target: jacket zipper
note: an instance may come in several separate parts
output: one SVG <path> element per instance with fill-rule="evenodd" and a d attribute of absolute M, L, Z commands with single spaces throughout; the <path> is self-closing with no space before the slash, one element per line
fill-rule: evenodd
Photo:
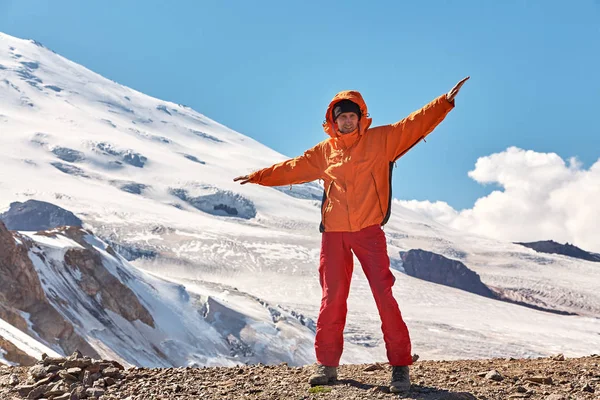
<path fill-rule="evenodd" d="M 326 193 L 326 201 L 323 205 L 321 215 L 322 213 L 322 223 L 324 227 L 325 225 L 325 216 L 326 210 L 331 202 L 329 195 L 330 197 L 330 191 L 334 181 L 332 180 L 327 189 L 325 193 Z"/>
<path fill-rule="evenodd" d="M 376 193 L 380 210 L 383 219 L 385 217 L 381 203 L 381 199 L 379 194 L 375 177 L 371 171 L 371 175 L 373 180 Z"/>

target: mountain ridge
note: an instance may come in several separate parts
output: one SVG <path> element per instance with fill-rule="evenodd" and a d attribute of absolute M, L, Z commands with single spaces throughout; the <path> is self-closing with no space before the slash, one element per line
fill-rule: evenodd
<path fill-rule="evenodd" d="M 111 81 L 30 42 L 0 34 L 0 162 L 0 209 L 32 199 L 54 204 L 76 215 L 96 247 L 117 279 L 121 279 L 116 266 L 127 265 L 126 270 L 163 291 L 160 295 L 189 308 L 187 314 L 196 314 L 201 307 L 183 301 L 186 293 L 203 304 L 208 296 L 230 310 L 234 321 L 248 321 L 248 330 L 236 328 L 233 334 L 216 334 L 224 354 L 233 347 L 246 352 L 235 334 L 253 333 L 241 342 L 253 342 L 257 358 L 273 337 L 281 339 L 281 346 L 300 354 L 297 363 L 313 361 L 312 332 L 293 315 L 316 321 L 321 295 L 318 278 L 320 183 L 295 185 L 290 189 L 235 184 L 234 177 L 288 158 L 283 155 L 188 108 L 153 98 Z M 596 322 L 600 312 L 600 297 L 597 288 L 600 273 L 593 263 L 547 254 L 536 254 L 521 246 L 453 230 L 394 203 L 392 216 L 385 228 L 388 239 L 388 253 L 393 262 L 400 261 L 400 252 L 420 248 L 465 263 L 487 285 L 550 308 L 579 314 L 575 316 L 552 315 L 484 298 L 449 287 L 437 285 L 393 271 L 397 281 L 393 289 L 411 333 L 415 350 L 425 359 L 485 358 L 500 355 L 523 357 L 547 355 L 549 351 L 562 351 L 568 356 L 585 355 L 600 346 Z M 366 279 L 360 268 L 355 268 L 349 299 L 343 362 L 359 363 L 381 358 L 385 353 L 377 311 Z M 19 234 L 60 258 L 48 257 L 66 272 L 63 244 L 82 246 L 60 233 L 56 239 L 22 230 Z M 130 355 L 131 346 L 99 341 L 106 352 L 125 354 L 132 363 L 144 364 L 156 350 L 142 346 Z M 197 360 L 192 347 L 176 357 L 178 346 L 168 341 L 163 344 L 183 366 L 188 355 L 198 363 L 229 362 L 229 357 Z M 151 326 L 115 316 L 110 309 L 108 319 L 117 318 L 129 335 Z M 278 330 L 270 307 L 285 315 L 291 330 Z M 92 301 L 75 280 L 77 273 L 69 278 L 86 305 Z M 107 245 L 133 259 L 130 263 L 107 253 Z M 94 322 L 94 334 L 102 336 L 108 328 Z M 274 353 L 269 363 L 291 355 L 283 351 Z M 89 293 L 98 293 L 92 280 L 84 285 Z M 58 276 L 48 265 L 39 271 Z M 163 307 L 164 315 L 151 313 L 154 319 L 172 314 Z M 143 297 L 158 309 L 162 305 Z M 176 315 L 186 315 L 178 305 Z M 28 326 L 24 318 L 18 324 Z"/>

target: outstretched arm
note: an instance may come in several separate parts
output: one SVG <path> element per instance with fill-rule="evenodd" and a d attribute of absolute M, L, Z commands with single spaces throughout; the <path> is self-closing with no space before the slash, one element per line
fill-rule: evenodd
<path fill-rule="evenodd" d="M 324 168 L 324 158 L 321 152 L 321 146 L 318 145 L 310 149 L 300 156 L 274 165 L 260 170 L 248 175 L 236 177 L 233 181 L 241 181 L 240 184 L 253 183 L 265 186 L 279 186 L 309 182 L 321 178 Z"/>
<path fill-rule="evenodd" d="M 386 153 L 387 157 L 390 161 L 394 161 L 409 150 L 422 139 L 432 132 L 435 128 L 446 116 L 454 107 L 454 99 L 462 86 L 470 77 L 466 77 L 457 84 L 446 94 L 440 96 L 419 110 L 414 112 L 407 117 L 400 121 L 387 127 L 388 129 L 386 136 Z"/>

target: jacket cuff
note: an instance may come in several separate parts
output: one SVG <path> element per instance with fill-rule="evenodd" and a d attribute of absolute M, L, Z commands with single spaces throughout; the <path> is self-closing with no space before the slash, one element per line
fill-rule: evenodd
<path fill-rule="evenodd" d="M 451 100 L 453 101 L 448 100 L 447 95 L 448 94 L 445 94 L 441 96 L 445 102 L 451 106 L 451 108 L 455 107 L 455 99 Z"/>
<path fill-rule="evenodd" d="M 249 175 L 249 179 L 250 183 L 252 183 L 256 184 L 260 183 L 261 178 L 260 180 L 262 170 L 258 170 L 260 171 L 256 171 Z"/>

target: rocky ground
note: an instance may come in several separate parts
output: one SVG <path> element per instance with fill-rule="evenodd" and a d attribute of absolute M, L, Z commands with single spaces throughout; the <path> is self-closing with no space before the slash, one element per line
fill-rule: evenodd
<path fill-rule="evenodd" d="M 85 399 L 260 399 L 389 399 L 402 397 L 412 399 L 544 399 L 549 400 L 572 399 L 600 399 L 600 355 L 578 358 L 565 358 L 561 355 L 547 358 L 444 361 L 416 361 L 411 368 L 412 390 L 401 396 L 389 393 L 387 388 L 391 367 L 386 364 L 358 365 L 344 365 L 340 367 L 338 380 L 334 385 L 310 387 L 307 380 L 314 366 L 290 367 L 284 364 L 272 366 L 256 365 L 234 367 L 188 368 L 140 368 L 124 369 L 119 363 L 106 360 L 94 360 L 75 353 L 66 359 L 45 357 L 32 367 L 0 367 L 0 399 L 14 400 L 19 399 L 74 400 Z"/>

